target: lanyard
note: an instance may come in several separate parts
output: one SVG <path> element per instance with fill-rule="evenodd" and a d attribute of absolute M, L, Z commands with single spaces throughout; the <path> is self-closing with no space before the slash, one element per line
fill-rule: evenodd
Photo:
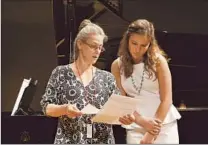
<path fill-rule="evenodd" d="M 85 88 L 83 81 L 81 77 L 81 74 L 77 66 L 77 64 L 75 61 L 75 65 L 78 73 L 78 77 L 79 77 L 84 88 L 84 92 L 85 98 L 88 103 L 90 103 L 88 97 L 87 99 L 88 95 L 88 92 Z M 92 68 L 92 76 L 93 86 L 95 87 L 93 76 L 93 66 Z M 94 90 L 94 97 L 95 95 L 95 88 Z"/>
<path fill-rule="evenodd" d="M 90 139 L 90 143 L 92 144 L 93 132 L 93 126 L 92 122 L 89 124 L 87 124 L 87 138 Z M 84 88 L 84 92 L 85 98 L 88 103 L 90 103 L 88 100 L 87 96 L 88 96 L 87 90 L 85 88 L 83 81 L 81 77 L 81 75 L 77 66 L 76 61 L 75 64 L 79 77 Z M 93 66 L 92 69 L 92 78 L 93 84 L 95 87 L 94 83 L 93 74 Z M 94 90 L 94 97 L 95 95 L 95 88 Z"/>

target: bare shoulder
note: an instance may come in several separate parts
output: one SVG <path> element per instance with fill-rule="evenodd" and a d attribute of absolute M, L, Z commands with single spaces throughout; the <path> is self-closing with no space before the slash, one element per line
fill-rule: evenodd
<path fill-rule="evenodd" d="M 165 75 L 166 74 L 170 74 L 170 71 L 168 63 L 166 58 L 162 55 L 158 53 L 156 54 L 158 55 L 156 55 L 158 59 L 159 62 L 156 67 L 157 73 L 160 73 Z"/>
<path fill-rule="evenodd" d="M 158 60 L 162 63 L 167 63 L 167 59 L 161 54 L 160 53 L 156 53 L 156 56 Z"/>
<path fill-rule="evenodd" d="M 159 62 L 160 63 L 156 66 L 159 67 L 168 66 L 168 64 L 167 60 L 162 54 L 158 53 L 157 52 L 156 56 Z"/>
<path fill-rule="evenodd" d="M 118 58 L 114 60 L 111 66 L 111 72 L 115 72 L 119 71 L 119 59 L 121 58 Z"/>

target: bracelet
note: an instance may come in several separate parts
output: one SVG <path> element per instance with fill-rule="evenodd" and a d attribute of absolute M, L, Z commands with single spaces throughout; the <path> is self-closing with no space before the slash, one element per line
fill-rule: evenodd
<path fill-rule="evenodd" d="M 162 125 L 162 120 L 157 118 L 154 118 L 154 119 L 159 121 L 159 123 L 160 121 Z"/>
<path fill-rule="evenodd" d="M 152 131 L 149 131 L 147 132 L 153 136 L 154 136 L 156 135 L 150 132 Z"/>

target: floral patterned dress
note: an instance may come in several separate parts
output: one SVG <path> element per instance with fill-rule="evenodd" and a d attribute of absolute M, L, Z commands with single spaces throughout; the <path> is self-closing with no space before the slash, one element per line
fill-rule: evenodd
<path fill-rule="evenodd" d="M 119 92 L 116 86 L 115 80 L 112 74 L 108 72 L 103 70 L 97 69 L 92 79 L 87 86 L 84 87 L 82 83 L 75 75 L 70 65 L 65 65 L 61 66 L 58 66 L 53 70 L 48 82 L 45 92 L 40 103 L 43 109 L 44 114 L 47 104 L 60 104 L 58 105 L 70 103 L 71 104 L 75 104 L 78 109 L 81 110 L 89 103 L 99 109 L 104 105 L 112 93 L 118 94 Z M 68 116 L 63 116 L 59 117 L 58 122 L 57 130 L 54 143 L 57 144 L 114 144 L 115 142 L 113 134 L 112 125 L 105 124 L 99 123 L 92 123 L 92 138 L 87 138 L 87 124 L 91 124 L 91 119 L 94 115 L 83 115 L 73 119 L 66 117 Z"/>

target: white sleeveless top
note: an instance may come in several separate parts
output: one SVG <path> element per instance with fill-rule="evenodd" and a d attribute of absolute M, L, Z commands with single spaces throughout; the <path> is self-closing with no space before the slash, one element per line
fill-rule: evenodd
<path fill-rule="evenodd" d="M 154 74 L 151 80 L 146 72 L 144 74 L 143 81 L 140 93 L 140 95 L 133 85 L 131 77 L 127 78 L 124 75 L 124 73 L 120 72 L 121 80 L 121 84 L 123 88 L 127 95 L 128 96 L 136 98 L 140 100 L 139 105 L 138 103 L 137 110 L 135 110 L 143 116 L 152 118 L 154 117 L 158 107 L 159 107 L 160 103 L 159 84 L 158 79 L 155 80 Z M 138 63 L 140 64 L 135 64 L 133 67 L 133 71 L 132 76 L 134 80 L 135 84 L 137 88 L 140 88 L 144 67 L 144 63 Z M 181 118 L 181 116 L 178 111 L 173 104 L 172 104 L 166 117 L 163 122 L 163 124 L 166 124 Z M 134 122 L 133 124 L 126 126 L 122 126 L 126 128 L 132 129 L 136 127 L 140 127 L 136 124 Z M 121 62 L 120 57 L 119 60 L 119 68 L 121 64 Z"/>

